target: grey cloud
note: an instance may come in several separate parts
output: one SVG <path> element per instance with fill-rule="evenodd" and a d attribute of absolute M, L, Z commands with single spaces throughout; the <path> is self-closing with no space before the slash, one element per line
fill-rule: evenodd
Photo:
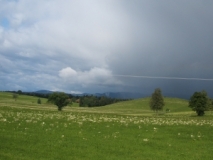
<path fill-rule="evenodd" d="M 134 31 L 132 31 L 133 36 L 131 37 L 134 43 L 131 43 L 132 46 L 124 47 L 120 53 L 119 50 L 115 50 L 113 54 L 109 56 L 107 60 L 111 69 L 113 70 L 114 74 L 141 75 L 144 76 L 160 76 L 183 77 L 193 77 L 212 78 L 211 72 L 213 68 L 212 61 L 213 57 L 212 50 L 213 35 L 212 32 L 213 24 L 211 20 L 212 18 L 212 6 L 201 1 L 197 1 L 193 3 L 190 1 L 180 1 L 176 2 L 162 1 L 157 2 L 147 1 L 133 1 L 136 3 L 129 2 L 124 6 L 129 14 L 129 18 L 132 20 Z M 169 92 L 185 92 L 186 89 L 191 91 L 205 89 L 212 93 L 211 81 L 208 86 L 206 82 L 196 82 L 190 81 L 190 83 L 183 81 L 169 81 L 149 80 L 147 83 L 147 80 L 140 79 L 141 83 L 134 79 L 131 80 L 122 78 L 126 83 L 128 85 L 136 84 L 135 90 L 138 86 L 153 89 L 151 86 L 160 86 Z M 188 83 L 188 87 L 184 85 Z"/>
<path fill-rule="evenodd" d="M 132 0 L 134 1 L 123 0 L 113 1 L 115 0 L 101 1 L 96 0 L 88 1 L 84 0 L 76 1 L 72 1 L 66 0 L 62 2 L 57 0 L 40 2 L 34 0 L 30 1 L 2 1 L 3 5 L 0 8 L 0 19 L 7 18 L 9 22 L 9 29 L 4 26 L 0 26 L 0 70 L 1 76 L 0 80 L 7 85 L 0 86 L 1 90 L 17 88 L 23 88 L 27 90 L 33 90 L 38 88 L 55 89 L 76 92 L 93 92 L 116 91 L 143 91 L 148 93 L 152 92 L 155 87 L 161 87 L 167 93 L 171 95 L 175 93 L 189 95 L 194 91 L 204 89 L 209 91 L 213 97 L 211 82 L 196 81 L 166 80 L 131 78 L 117 77 L 112 75 L 120 74 L 125 75 L 134 75 L 151 76 L 212 78 L 213 63 L 211 62 L 213 58 L 213 34 L 212 30 L 213 26 L 213 2 L 209 0 L 204 1 L 198 0 L 188 0 L 172 1 L 164 0 L 160 1 L 148 0 Z M 70 68 L 76 71 L 75 80 L 71 77 L 60 74 L 65 68 Z M 84 76 L 82 75 L 91 76 L 89 83 L 83 82 Z M 100 69 L 103 73 L 102 75 L 94 71 L 94 67 Z M 109 75 L 103 76 L 106 71 Z"/>

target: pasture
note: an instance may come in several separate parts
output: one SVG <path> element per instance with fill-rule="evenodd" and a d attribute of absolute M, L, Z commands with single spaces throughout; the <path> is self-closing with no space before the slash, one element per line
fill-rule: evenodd
<path fill-rule="evenodd" d="M 131 101 L 117 103 L 104 107 L 86 108 L 76 107 L 75 103 L 73 107 L 65 107 L 62 112 L 58 112 L 55 106 L 46 103 L 47 99 L 42 99 L 42 105 L 36 103 L 38 98 L 34 97 L 20 95 L 15 102 L 10 93 L 0 93 L 0 159 L 93 159 L 107 159 L 111 160 L 126 159 L 143 159 L 148 160 L 163 159 L 171 159 L 176 160 L 181 159 L 203 159 L 212 159 L 213 133 L 213 117 L 210 112 L 203 117 L 199 117 L 187 107 L 188 103 L 186 100 L 171 98 L 165 98 L 166 108 L 172 110 L 168 113 L 162 112 L 159 116 L 148 109 L 149 98 L 140 99 Z"/>

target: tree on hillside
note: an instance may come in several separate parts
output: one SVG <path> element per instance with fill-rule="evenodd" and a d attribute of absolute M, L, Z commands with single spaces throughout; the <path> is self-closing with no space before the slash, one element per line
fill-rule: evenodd
<path fill-rule="evenodd" d="M 163 96 L 162 96 L 160 88 L 159 88 L 155 89 L 155 90 L 151 97 L 150 102 L 150 106 L 151 110 L 156 111 L 156 113 L 160 110 L 162 110 L 164 106 L 165 105 Z"/>
<path fill-rule="evenodd" d="M 22 94 L 22 91 L 20 90 L 17 91 L 18 94 Z"/>
<path fill-rule="evenodd" d="M 42 99 L 38 98 L 37 103 L 40 104 L 41 104 L 41 100 Z"/>
<path fill-rule="evenodd" d="M 69 100 L 69 96 L 66 94 L 62 92 L 57 92 L 53 93 L 49 96 L 48 101 L 48 102 L 52 102 L 53 103 L 58 107 L 58 111 L 61 111 L 63 107 L 67 106 L 69 103 L 68 98 Z"/>
<path fill-rule="evenodd" d="M 211 107 L 210 100 L 207 95 L 207 92 L 205 91 L 201 91 L 203 92 L 195 92 L 191 97 L 189 101 L 189 107 L 192 108 L 193 111 L 197 111 L 196 112 L 198 116 L 202 116 L 206 113 L 203 112 L 206 111 L 210 109 Z"/>
<path fill-rule="evenodd" d="M 17 97 L 18 99 L 18 94 L 14 93 L 13 92 L 13 97 L 16 102 Z"/>

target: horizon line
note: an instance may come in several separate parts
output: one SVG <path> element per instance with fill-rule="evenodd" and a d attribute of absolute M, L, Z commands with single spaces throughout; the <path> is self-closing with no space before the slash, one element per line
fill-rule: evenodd
<path fill-rule="evenodd" d="M 164 79 L 179 80 L 189 80 L 204 81 L 213 81 L 213 79 L 205 78 L 194 78 L 180 77 L 168 77 L 154 76 L 147 76 L 133 75 L 122 75 L 116 74 L 118 75 L 113 75 L 111 76 L 120 77 L 135 78 L 139 78 L 154 79 Z"/>

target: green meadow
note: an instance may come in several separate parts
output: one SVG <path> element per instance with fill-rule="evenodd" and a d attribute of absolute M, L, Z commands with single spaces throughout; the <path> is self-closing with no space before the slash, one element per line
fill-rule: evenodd
<path fill-rule="evenodd" d="M 213 116 L 211 112 L 206 112 L 205 116 L 199 118 L 188 106 L 188 101 L 176 98 L 165 98 L 165 105 L 163 110 L 158 115 L 149 109 L 149 98 L 145 98 L 121 102 L 102 107 L 95 107 L 91 108 L 85 107 L 80 107 L 75 103 L 71 106 L 65 107 L 62 112 L 57 111 L 57 107 L 47 103 L 47 99 L 41 99 L 42 104 L 37 104 L 38 97 L 19 95 L 15 101 L 10 93 L 0 92 L 0 159 L 8 160 L 13 159 L 21 160 L 38 159 L 61 159 L 59 160 L 67 159 L 78 160 L 85 159 L 120 160 L 131 159 L 146 160 L 163 160 L 167 159 L 176 160 L 199 160 L 212 159 L 213 133 Z"/>

